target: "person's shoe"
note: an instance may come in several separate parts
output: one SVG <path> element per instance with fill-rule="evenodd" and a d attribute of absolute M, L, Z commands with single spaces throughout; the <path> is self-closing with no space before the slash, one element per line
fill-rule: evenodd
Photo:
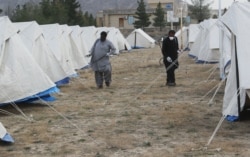
<path fill-rule="evenodd" d="M 97 87 L 98 89 L 102 89 L 103 87 L 103 85 L 98 85 Z"/>
<path fill-rule="evenodd" d="M 110 82 L 105 82 L 106 86 L 109 87 L 110 86 Z"/>
<path fill-rule="evenodd" d="M 176 83 L 175 82 L 171 82 L 166 84 L 168 84 L 168 86 L 176 86 Z"/>

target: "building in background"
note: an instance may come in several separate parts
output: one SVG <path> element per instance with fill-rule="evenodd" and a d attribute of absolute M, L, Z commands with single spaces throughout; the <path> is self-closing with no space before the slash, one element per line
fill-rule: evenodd
<path fill-rule="evenodd" d="M 118 10 L 113 9 L 111 10 L 103 10 L 98 12 L 96 16 L 97 24 L 98 27 L 116 27 L 120 29 L 133 29 L 134 27 L 133 22 L 134 24 L 135 18 L 134 18 L 136 10 L 137 9 L 116 9 Z M 146 4 L 146 12 L 151 15 L 150 18 L 151 23 L 153 23 L 153 19 L 154 17 L 153 13 L 154 13 L 156 8 L 157 8 L 158 3 L 161 2 L 161 6 L 165 9 L 166 14 L 165 15 L 166 20 L 167 18 L 167 11 L 174 11 L 174 0 L 148 0 L 148 3 L 144 3 Z M 151 28 L 153 27 L 152 24 L 148 27 Z"/>

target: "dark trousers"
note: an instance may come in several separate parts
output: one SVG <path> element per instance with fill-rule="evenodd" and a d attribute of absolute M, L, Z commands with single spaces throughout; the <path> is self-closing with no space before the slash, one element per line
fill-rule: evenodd
<path fill-rule="evenodd" d="M 175 72 L 176 66 L 171 63 L 166 61 L 167 60 L 164 60 L 164 64 L 166 69 L 167 77 L 167 81 L 166 79 L 167 83 L 175 83 Z"/>
<path fill-rule="evenodd" d="M 99 71 L 95 71 L 95 77 L 96 85 L 98 86 L 102 86 L 103 84 L 104 79 L 106 84 L 108 83 L 109 85 L 111 82 L 111 70 L 108 70 L 103 72 Z"/>

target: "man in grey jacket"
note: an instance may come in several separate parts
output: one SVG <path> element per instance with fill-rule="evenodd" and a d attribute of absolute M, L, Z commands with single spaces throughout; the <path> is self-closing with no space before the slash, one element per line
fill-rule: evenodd
<path fill-rule="evenodd" d="M 95 73 L 95 79 L 97 87 L 98 89 L 103 88 L 103 81 L 105 81 L 106 86 L 109 87 L 111 83 L 111 77 L 112 69 L 109 57 L 111 54 L 115 54 L 116 49 L 115 49 L 114 45 L 110 41 L 106 39 L 107 35 L 107 33 L 103 31 L 101 34 L 100 39 L 97 39 L 92 47 L 92 48 L 89 55 L 87 56 L 92 56 L 91 59 L 90 63 L 91 67 Z"/>

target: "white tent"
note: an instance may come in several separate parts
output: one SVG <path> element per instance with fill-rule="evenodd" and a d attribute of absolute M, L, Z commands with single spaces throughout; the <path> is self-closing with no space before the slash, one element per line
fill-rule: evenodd
<path fill-rule="evenodd" d="M 219 50 L 219 29 L 217 25 L 216 26 L 217 19 L 209 19 L 200 23 L 200 31 L 189 53 L 190 56 L 196 57 L 197 60 L 195 61 L 198 63 L 214 63 L 218 62 L 220 57 Z"/>
<path fill-rule="evenodd" d="M 69 56 L 69 63 L 71 67 L 75 70 L 76 69 L 80 69 L 76 67 L 77 64 L 75 58 L 72 45 L 71 39 L 70 37 L 73 30 L 68 25 L 64 24 L 65 25 L 60 25 L 62 32 L 62 37 L 63 35 L 62 41 L 65 45 L 64 44 L 64 49 L 65 53 Z"/>
<path fill-rule="evenodd" d="M 81 38 L 82 42 L 86 43 L 87 54 L 89 53 L 91 49 L 97 38 L 96 36 L 97 30 L 97 28 L 93 26 L 89 26 L 87 27 L 81 27 L 81 28 L 83 31 L 82 35 L 81 33 Z M 87 58 L 88 63 L 90 62 L 90 58 L 91 57 Z"/>
<path fill-rule="evenodd" d="M 197 59 L 201 48 L 201 44 L 207 44 L 202 42 L 206 39 L 204 38 L 205 36 L 207 27 L 209 27 L 208 23 L 209 24 L 212 24 L 207 21 L 209 20 L 204 20 L 203 22 L 199 23 L 199 27 L 198 25 L 200 31 L 198 32 L 197 37 L 196 37 L 194 42 L 193 43 L 189 53 L 190 56 L 195 58 Z"/>
<path fill-rule="evenodd" d="M 4 16 L 5 17 L 0 17 L 0 43 L 1 47 L 0 52 L 0 85 L 1 89 L 0 98 L 0 104 L 27 100 L 33 98 L 37 98 L 41 96 L 47 96 L 52 92 L 59 92 L 55 85 L 51 80 L 44 72 L 41 68 L 37 63 L 24 44 L 21 39 L 18 33 L 18 29 L 12 24 L 8 17 Z"/>
<path fill-rule="evenodd" d="M 186 49 L 188 46 L 188 35 L 189 37 L 188 33 L 189 31 L 188 27 L 183 27 L 182 29 L 178 30 L 175 34 L 176 38 L 177 37 L 180 50 L 182 47 L 182 49 Z"/>
<path fill-rule="evenodd" d="M 128 43 L 130 44 L 132 48 L 153 48 L 155 47 L 155 43 L 156 41 L 141 29 L 139 28 L 137 29 L 136 29 L 129 34 L 126 39 L 127 39 Z"/>
<path fill-rule="evenodd" d="M 120 31 L 119 29 L 112 27 L 110 29 L 109 27 L 109 31 L 108 29 L 110 36 L 111 36 L 115 39 L 113 40 L 116 40 L 117 44 L 117 49 L 120 51 L 130 51 L 132 49 L 130 45 L 123 35 Z"/>
<path fill-rule="evenodd" d="M 242 111 L 244 107 L 246 95 L 250 96 L 249 95 L 250 83 L 250 73 L 247 71 L 250 66 L 250 42 L 249 38 L 250 34 L 249 30 L 250 24 L 250 2 L 240 3 L 239 2 L 233 4 L 226 13 L 222 16 L 221 20 L 232 33 L 232 42 L 231 49 L 232 47 L 231 60 L 231 67 L 227 79 L 224 96 L 223 105 L 223 112 L 222 110 L 224 116 L 237 117 L 239 116 L 240 111 Z"/>
<path fill-rule="evenodd" d="M 84 67 L 88 64 L 83 52 L 82 52 L 81 48 L 80 33 L 82 32 L 75 28 L 77 28 L 78 27 L 71 27 L 67 25 L 61 25 L 63 32 L 64 39 L 65 43 L 69 43 L 65 45 L 65 52 L 66 50 L 68 55 L 69 54 L 71 62 L 70 62 L 72 67 L 75 69 L 80 69 Z M 76 29 L 73 29 L 74 28 Z"/>
<path fill-rule="evenodd" d="M 53 53 L 56 57 L 59 62 L 62 66 L 63 70 L 64 70 L 68 77 L 76 75 L 76 72 L 73 66 L 72 62 L 72 58 L 69 53 L 69 44 L 71 43 L 67 43 L 65 40 L 65 36 L 63 35 L 63 31 L 62 26 L 61 26 L 58 24 L 49 24 L 45 25 L 40 25 L 41 29 L 42 28 L 45 39 Z"/>
<path fill-rule="evenodd" d="M 0 139 L 5 142 L 12 143 L 14 143 L 14 139 L 12 137 L 7 131 L 5 127 L 3 126 L 1 122 L 0 123 Z"/>
<path fill-rule="evenodd" d="M 48 45 L 45 40 L 43 35 L 42 30 L 35 20 L 31 22 L 21 22 L 13 23 L 19 30 L 18 34 L 21 36 L 23 42 L 37 62 L 44 71 L 50 78 L 54 83 L 59 82 L 67 77 L 67 76 L 59 62 L 54 55 L 48 46 Z"/>
<path fill-rule="evenodd" d="M 195 40 L 192 42 L 192 47 L 191 45 L 190 50 L 188 54 L 189 56 L 194 58 L 197 59 L 199 53 L 200 47 L 202 41 L 201 40 L 202 36 L 205 34 L 204 31 L 204 22 L 202 22 L 198 24 L 199 30 L 200 30 L 196 36 Z"/>
<path fill-rule="evenodd" d="M 83 41 L 87 43 L 86 44 L 88 52 L 90 51 L 94 43 L 97 38 L 96 36 L 97 30 L 97 28 L 93 26 L 90 26 L 86 27 L 80 27 L 83 29 L 83 33 L 81 35 Z"/>
<path fill-rule="evenodd" d="M 191 24 L 190 23 L 189 27 L 188 31 L 189 29 L 188 35 L 189 33 L 188 37 L 188 41 L 189 49 L 191 49 L 193 44 L 194 43 L 196 39 L 198 34 L 199 34 L 200 31 L 199 24 Z"/>
<path fill-rule="evenodd" d="M 82 38 L 83 31 L 84 31 L 80 26 L 76 25 L 77 26 L 70 26 L 72 29 L 73 30 L 70 37 L 71 37 L 73 51 L 74 53 L 74 57 L 76 61 L 75 63 L 79 63 L 74 66 L 78 69 L 79 69 L 87 66 L 89 62 L 87 58 L 85 57 L 88 53 L 88 48 L 85 41 Z"/>
<path fill-rule="evenodd" d="M 199 54 L 197 58 L 197 62 L 201 62 L 216 63 L 218 62 L 220 57 L 219 48 L 219 28 L 217 24 L 215 23 L 219 20 L 215 19 L 209 19 L 208 22 L 208 27 L 206 27 L 204 36 L 202 38 L 202 44 L 201 42 Z"/>

